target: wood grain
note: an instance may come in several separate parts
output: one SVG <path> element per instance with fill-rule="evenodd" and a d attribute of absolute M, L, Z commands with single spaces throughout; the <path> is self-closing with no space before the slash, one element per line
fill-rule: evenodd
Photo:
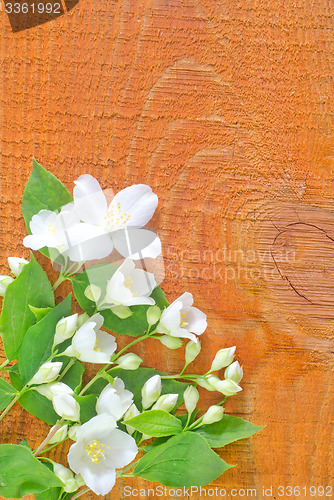
<path fill-rule="evenodd" d="M 227 488 L 257 488 L 257 499 L 265 498 L 261 488 L 273 486 L 273 498 L 279 486 L 333 485 L 333 359 L 334 195 L 333 74 L 334 53 L 333 6 L 325 0 L 253 0 L 154 0 L 81 2 L 66 16 L 33 29 L 13 34 L 4 11 L 1 17 L 1 175 L 1 273 L 7 273 L 6 260 L 7 255 L 28 256 L 22 242 L 25 232 L 20 210 L 23 189 L 30 173 L 32 155 L 72 189 L 73 182 L 81 173 L 90 173 L 116 191 L 132 183 L 149 183 L 161 199 L 151 226 L 158 229 L 163 242 L 166 275 L 163 287 L 171 300 L 187 289 L 195 295 L 196 305 L 208 314 L 209 328 L 203 339 L 203 355 L 196 368 L 208 368 L 215 351 L 224 346 L 237 345 L 238 359 L 244 366 L 243 393 L 227 402 L 225 410 L 268 427 L 257 436 L 228 446 L 219 452 L 226 461 L 237 465 L 212 485 Z M 47 428 L 16 406 L 2 425 L 1 440 L 17 443 L 35 426 L 30 442 L 35 447 L 45 434 Z M 182 356 L 151 345 L 136 348 L 150 366 L 177 371 L 182 365 Z M 125 498 L 124 484 L 148 489 L 150 482 L 131 480 L 121 483 L 106 498 Z M 213 402 L 211 394 L 203 392 L 202 410 Z M 56 452 L 56 459 L 66 461 L 65 452 Z M 59 288 L 59 299 L 67 290 Z"/>

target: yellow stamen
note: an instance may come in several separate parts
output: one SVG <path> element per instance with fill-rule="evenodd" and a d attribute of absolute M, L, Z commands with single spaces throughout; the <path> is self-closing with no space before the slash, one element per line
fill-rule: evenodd
<path fill-rule="evenodd" d="M 185 312 L 181 312 L 180 316 L 181 316 L 180 326 L 181 328 L 186 327 L 189 323 L 188 324 L 185 320 L 186 318 L 186 314 Z"/>
<path fill-rule="evenodd" d="M 130 219 L 130 215 L 125 212 L 122 212 L 121 208 L 120 203 L 117 203 L 117 205 L 112 206 L 108 209 L 104 218 L 105 224 L 107 229 L 110 230 L 114 230 L 121 229 L 128 221 Z"/>
<path fill-rule="evenodd" d="M 85 449 L 86 453 L 91 460 L 91 461 L 95 463 L 99 463 L 101 459 L 105 459 L 105 453 L 103 449 L 104 445 L 104 443 L 100 443 L 98 440 L 94 440 L 93 442 L 87 445 Z M 108 445 L 107 448 L 111 448 Z"/>
<path fill-rule="evenodd" d="M 48 233 L 49 231 L 52 235 L 53 236 L 57 235 L 56 234 L 56 231 L 55 224 L 49 224 L 48 229 Z"/>

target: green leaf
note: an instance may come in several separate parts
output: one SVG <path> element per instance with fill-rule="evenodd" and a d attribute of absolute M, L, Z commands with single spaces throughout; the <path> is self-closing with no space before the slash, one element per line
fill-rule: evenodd
<path fill-rule="evenodd" d="M 41 321 L 29 328 L 23 340 L 18 356 L 19 362 L 20 375 L 24 384 L 28 383 L 32 378 L 39 368 L 50 356 L 53 344 L 56 325 L 59 320 L 72 314 L 71 305 L 71 293 L 66 299 L 51 310 Z"/>
<path fill-rule="evenodd" d="M 72 389 L 75 391 L 77 388 L 81 386 L 83 373 L 84 373 L 84 368 L 80 361 L 76 360 L 74 364 L 66 373 L 63 377 L 61 381 L 67 385 Z M 61 360 L 61 357 L 57 359 Z"/>
<path fill-rule="evenodd" d="M 30 310 L 32 311 L 35 316 L 37 322 L 44 318 L 44 316 L 53 308 L 47 307 L 49 308 L 37 308 L 31 305 L 29 305 Z"/>
<path fill-rule="evenodd" d="M 27 437 L 25 437 L 19 444 L 22 446 L 24 446 L 28 448 L 30 451 L 31 449 L 28 443 Z"/>
<path fill-rule="evenodd" d="M 82 309 L 91 316 L 96 312 L 96 304 L 85 296 L 84 292 L 89 285 L 93 284 L 101 288 L 103 298 L 106 290 L 107 282 L 119 267 L 110 263 L 91 266 L 84 271 L 72 277 L 73 290 L 77 300 Z M 104 318 L 104 327 L 118 334 L 137 337 L 142 335 L 147 331 L 148 327 L 146 312 L 149 306 L 141 305 L 128 307 L 132 313 L 131 316 L 122 319 L 115 314 L 109 309 L 99 311 Z M 162 308 L 166 306 L 166 301 L 164 293 L 158 287 L 150 294 L 156 301 L 158 306 Z"/>
<path fill-rule="evenodd" d="M 162 410 L 150 410 L 142 413 L 122 423 L 132 426 L 132 427 L 144 434 L 155 437 L 161 437 L 179 434 L 182 432 L 182 425 L 179 419 L 167 412 Z"/>
<path fill-rule="evenodd" d="M 18 391 L 21 391 L 22 387 L 23 389 L 23 384 L 21 378 L 20 378 L 18 362 L 16 364 L 9 368 L 8 371 L 10 378 L 11 383 L 14 388 Z"/>
<path fill-rule="evenodd" d="M 52 402 L 38 392 L 34 390 L 29 390 L 20 397 L 18 401 L 23 408 L 30 413 L 45 422 L 49 425 L 54 425 L 60 417 L 56 413 L 53 408 Z"/>
<path fill-rule="evenodd" d="M 66 188 L 55 176 L 45 169 L 33 158 L 33 169 L 30 177 L 26 185 L 23 197 L 22 207 L 22 211 L 28 233 L 31 234 L 29 224 L 33 216 L 43 209 L 58 212 L 62 206 L 74 200 Z"/>
<path fill-rule="evenodd" d="M 132 473 L 134 476 L 138 476 L 151 481 L 157 481 L 166 486 L 177 487 L 204 486 L 208 484 L 219 477 L 220 475 L 232 466 L 223 461 L 216 453 L 212 451 L 205 439 L 197 434 L 190 432 L 185 432 L 170 439 L 165 443 L 152 449 L 140 459 Z"/>
<path fill-rule="evenodd" d="M 54 297 L 51 285 L 46 274 L 31 253 L 31 260 L 28 264 L 24 266 L 20 274 L 7 288 L 3 303 L 3 307 L 0 319 L 0 334 L 3 338 L 4 348 L 7 358 L 10 360 L 16 359 L 23 339 L 27 331 L 36 321 L 35 316 L 30 310 L 29 305 L 36 307 L 54 307 Z"/>
<path fill-rule="evenodd" d="M 15 396 L 17 392 L 15 388 L 7 382 L 1 378 L 0 379 L 0 411 L 2 411 L 12 400 Z"/>
<path fill-rule="evenodd" d="M 114 377 L 120 377 L 124 382 L 126 389 L 130 390 L 134 395 L 134 401 L 138 409 L 142 409 L 141 399 L 142 401 L 141 390 L 146 381 L 154 375 L 159 374 L 162 376 L 166 375 L 165 373 L 154 369 L 140 367 L 136 370 L 124 370 L 120 368 L 112 368 L 108 373 Z M 162 379 L 162 388 L 161 395 L 173 393 L 174 394 L 179 394 L 176 406 L 177 407 L 183 402 L 183 394 L 188 385 L 180 382 L 177 382 L 171 379 Z M 92 392 L 98 393 L 97 387 L 95 384 L 91 387 Z"/>
<path fill-rule="evenodd" d="M 34 495 L 36 500 L 57 500 L 60 498 L 60 494 L 62 490 L 61 488 L 49 488 L 46 490 L 41 492 Z M 74 491 L 71 495 L 73 496 L 75 493 Z"/>
<path fill-rule="evenodd" d="M 62 486 L 61 481 L 47 468 L 38 461 L 27 447 L 19 445 L 4 444 L 0 446 L 0 495 L 6 498 L 14 497 L 15 498 L 21 498 L 26 495 L 40 492 L 54 486 Z"/>
<path fill-rule="evenodd" d="M 98 396 L 97 394 L 92 394 L 88 395 L 82 396 L 73 395 L 76 400 L 80 405 L 80 420 L 81 424 L 85 423 L 86 422 L 92 418 L 97 414 L 95 409 Z"/>
<path fill-rule="evenodd" d="M 218 422 L 209 425 L 205 425 L 193 431 L 204 437 L 212 448 L 217 448 L 225 446 L 225 445 L 240 439 L 246 438 L 258 432 L 264 428 L 264 426 L 257 426 L 239 417 L 235 417 L 230 415 L 224 414 L 223 418 Z"/>

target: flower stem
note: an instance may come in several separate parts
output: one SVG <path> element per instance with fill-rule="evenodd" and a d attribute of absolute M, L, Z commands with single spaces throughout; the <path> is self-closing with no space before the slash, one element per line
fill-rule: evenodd
<path fill-rule="evenodd" d="M 57 380 L 57 382 L 61 381 L 64 376 L 75 363 L 76 362 L 76 358 L 71 358 L 69 362 L 63 371 L 60 376 Z"/>
<path fill-rule="evenodd" d="M 44 440 L 34 452 L 33 454 L 34 456 L 38 456 L 46 446 L 51 438 L 52 438 L 61 427 L 61 423 L 62 424 L 64 420 L 62 419 L 57 426 L 56 424 L 53 429 L 52 429 Z"/>
<path fill-rule="evenodd" d="M 6 359 L 0 366 L 0 370 L 4 370 L 6 366 L 10 363 L 10 360 Z"/>
<path fill-rule="evenodd" d="M 151 335 L 149 332 L 144 335 L 139 337 L 138 337 L 133 341 L 123 348 L 112 360 L 113 362 L 119 358 L 125 351 L 137 343 L 147 338 Z"/>
<path fill-rule="evenodd" d="M 22 392 L 21 392 L 17 394 L 16 395 L 4 410 L 0 416 L 0 421 L 1 421 L 14 405 L 18 400 L 22 394 Z"/>
<path fill-rule="evenodd" d="M 62 282 L 66 281 L 67 278 L 64 275 L 60 274 L 58 278 L 54 284 L 52 288 L 54 292 L 58 287 L 59 287 Z"/>
<path fill-rule="evenodd" d="M 88 487 L 83 490 L 82 490 L 70 498 L 69 500 L 74 500 L 78 498 L 84 494 L 90 491 L 90 488 Z"/>

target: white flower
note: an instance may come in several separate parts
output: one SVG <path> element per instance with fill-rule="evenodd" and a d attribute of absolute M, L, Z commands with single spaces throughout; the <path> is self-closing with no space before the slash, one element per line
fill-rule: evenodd
<path fill-rule="evenodd" d="M 137 454 L 138 450 L 135 440 L 126 433 L 116 428 L 116 421 L 111 415 L 103 414 L 93 418 L 81 426 L 77 433 L 77 442 L 71 446 L 68 456 L 68 461 L 71 469 L 76 473 L 80 473 L 84 480 L 86 485 L 96 494 L 101 495 L 105 495 L 109 493 L 115 484 L 116 478 L 116 469 L 121 468 L 131 463 Z"/>
<path fill-rule="evenodd" d="M 12 272 L 15 276 L 18 276 L 21 272 L 24 266 L 30 262 L 23 258 L 13 257 L 8 257 L 8 263 Z"/>
<path fill-rule="evenodd" d="M 198 309 L 192 306 L 193 302 L 193 297 L 191 293 L 186 292 L 177 299 L 163 311 L 157 329 L 159 333 L 169 334 L 176 337 L 187 338 L 195 342 L 196 340 L 196 335 L 201 335 L 205 330 L 207 326 L 206 315 Z"/>
<path fill-rule="evenodd" d="M 70 316 L 65 317 L 58 321 L 56 328 L 54 340 L 54 346 L 59 344 L 70 338 L 74 335 L 77 326 L 78 314 L 76 313 Z"/>
<path fill-rule="evenodd" d="M 72 246 L 69 256 L 73 260 L 85 260 L 100 259 L 109 255 L 115 247 L 121 255 L 137 259 L 145 257 L 155 257 L 161 253 L 161 242 L 152 231 L 141 229 L 152 217 L 158 202 L 158 198 L 149 186 L 143 185 L 134 185 L 126 188 L 114 196 L 110 205 L 96 178 L 86 174 L 79 177 L 73 192 L 75 210 L 82 222 L 71 228 L 69 233 Z"/>
<path fill-rule="evenodd" d="M 196 338 L 195 341 L 189 341 L 186 346 L 185 353 L 185 361 L 187 365 L 189 364 L 197 357 L 201 350 L 201 344 L 198 338 Z"/>
<path fill-rule="evenodd" d="M 217 352 L 214 359 L 212 363 L 211 370 L 209 371 L 217 371 L 221 369 L 222 368 L 229 366 L 232 362 L 234 358 L 234 354 L 236 349 L 236 346 L 234 346 L 230 348 L 221 349 Z"/>
<path fill-rule="evenodd" d="M 157 374 L 147 380 L 143 387 L 141 391 L 142 397 L 142 403 L 143 409 L 146 409 L 152 405 L 159 397 L 161 393 L 161 378 L 159 374 Z"/>
<path fill-rule="evenodd" d="M 108 414 L 115 418 L 116 421 L 120 419 L 124 414 L 133 402 L 133 393 L 125 389 L 124 382 L 116 376 L 113 383 L 113 387 L 109 384 L 104 388 L 99 397 L 96 404 L 96 408 L 97 414 Z"/>
<path fill-rule="evenodd" d="M 106 364 L 110 362 L 110 358 L 117 346 L 114 336 L 100 330 L 103 324 L 104 319 L 98 312 L 86 321 L 75 334 L 72 340 L 72 345 L 67 348 L 64 352 L 64 355 L 77 358 L 86 362 Z"/>
<path fill-rule="evenodd" d="M 129 408 L 124 415 L 124 421 L 129 420 L 134 417 L 140 414 L 139 410 L 138 409 L 134 403 L 133 403 Z M 126 429 L 129 434 L 131 435 L 135 432 L 135 428 L 129 425 L 126 425 Z"/>
<path fill-rule="evenodd" d="M 221 420 L 223 417 L 224 408 L 220 406 L 216 405 L 211 405 L 203 417 L 202 423 L 207 425 Z"/>
<path fill-rule="evenodd" d="M 48 441 L 48 444 L 54 444 L 58 443 L 62 441 L 66 438 L 68 430 L 68 425 L 62 425 L 57 431 Z M 53 431 L 56 426 L 54 426 L 50 429 L 50 433 Z"/>
<path fill-rule="evenodd" d="M 63 363 L 61 362 L 45 362 L 39 369 L 30 382 L 30 384 L 46 384 L 51 382 L 55 380 L 58 376 L 62 367 Z"/>
<path fill-rule="evenodd" d="M 137 355 L 134 353 L 128 353 L 118 358 L 116 362 L 120 368 L 121 368 L 125 370 L 135 370 L 139 367 L 143 360 Z"/>
<path fill-rule="evenodd" d="M 136 269 L 133 261 L 129 259 L 126 259 L 113 275 L 107 284 L 105 302 L 112 305 L 121 305 L 128 306 L 144 304 L 152 305 L 155 304 L 154 299 L 149 297 L 153 290 L 157 285 L 153 274 L 140 269 Z"/>
<path fill-rule="evenodd" d="M 74 421 L 78 421 L 80 417 L 80 407 L 79 403 L 75 400 L 73 396 L 74 392 L 69 386 L 61 382 L 53 384 L 48 384 L 40 386 L 36 389 L 39 393 L 51 400 L 55 411 L 57 414 L 66 420 Z"/>
<path fill-rule="evenodd" d="M 242 379 L 243 377 L 243 370 L 238 361 L 234 361 L 232 364 L 227 367 L 224 373 L 225 380 L 226 379 L 228 379 L 233 381 L 238 384 Z"/>
<path fill-rule="evenodd" d="M 178 398 L 178 394 L 167 394 L 160 396 L 160 397 L 152 407 L 152 410 L 163 410 L 167 412 L 169 412 L 173 409 L 177 402 Z"/>
<path fill-rule="evenodd" d="M 77 491 L 77 489 L 85 484 L 80 474 L 77 474 L 74 478 L 72 471 L 60 464 L 53 462 L 53 469 L 54 473 L 64 484 L 63 488 L 65 492 L 70 493 Z"/>
<path fill-rule="evenodd" d="M 43 247 L 56 248 L 60 253 L 64 253 L 69 249 L 70 243 L 68 235 L 68 230 L 74 225 L 79 223 L 79 219 L 73 210 L 65 209 L 58 214 L 49 210 L 42 210 L 33 216 L 30 222 L 30 229 L 32 234 L 24 238 L 23 245 L 34 250 L 38 250 Z"/>
<path fill-rule="evenodd" d="M 0 296 L 4 296 L 7 288 L 9 284 L 13 282 L 14 280 L 11 276 L 5 275 L 0 275 Z"/>
<path fill-rule="evenodd" d="M 195 409 L 199 399 L 199 394 L 196 388 L 195 387 L 190 385 L 186 389 L 183 394 L 185 406 L 187 410 L 187 411 L 190 415 Z"/>

